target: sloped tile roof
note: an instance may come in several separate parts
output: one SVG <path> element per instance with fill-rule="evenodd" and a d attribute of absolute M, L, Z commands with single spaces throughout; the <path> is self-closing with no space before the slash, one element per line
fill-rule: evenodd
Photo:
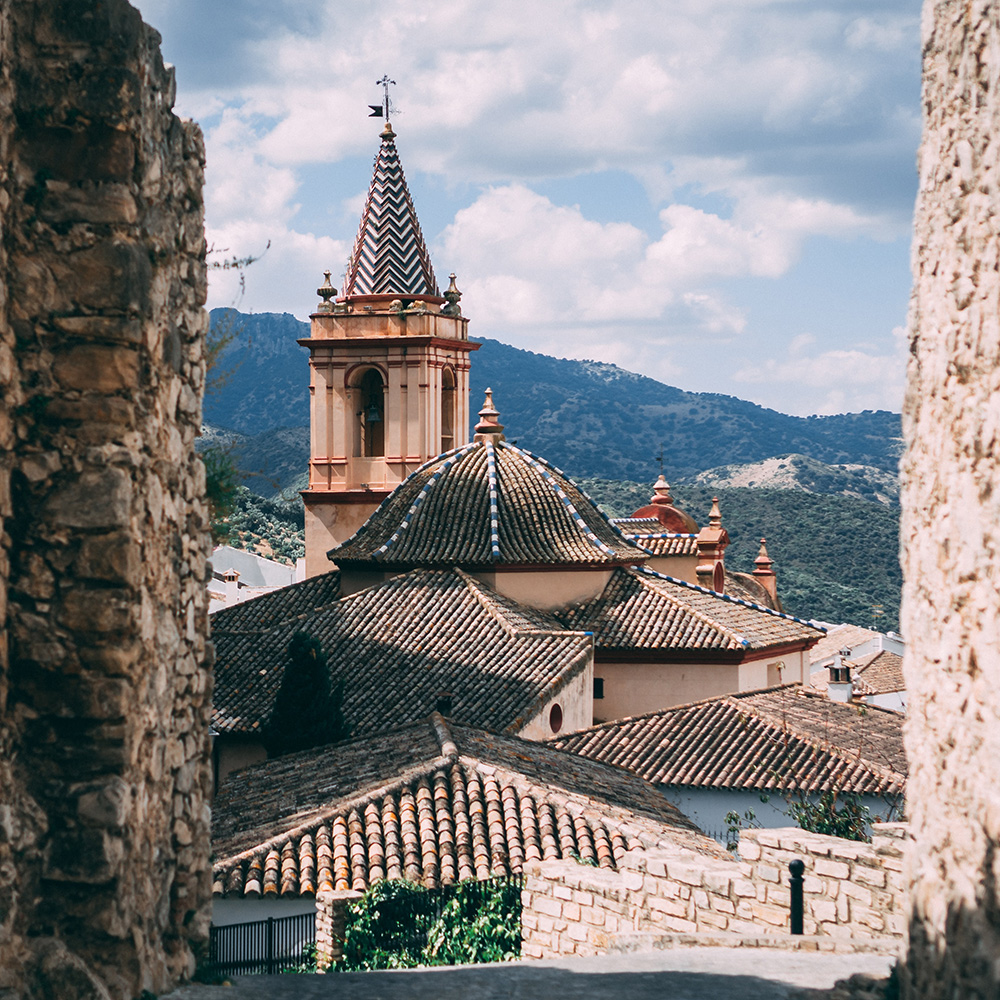
<path fill-rule="evenodd" d="M 658 650 L 679 654 L 694 650 L 756 651 L 792 643 L 811 642 L 823 636 L 821 629 L 795 618 L 735 597 L 730 597 L 643 569 L 618 569 L 599 598 L 585 604 L 569 608 L 558 615 L 567 627 L 593 632 L 599 650 Z"/>
<path fill-rule="evenodd" d="M 375 160 L 373 175 L 353 250 L 349 261 L 344 291 L 346 295 L 400 294 L 440 296 L 440 293 L 394 141 L 395 135 L 388 123 L 381 136 L 381 145 Z"/>
<path fill-rule="evenodd" d="M 648 555 L 627 541 L 590 500 L 571 480 L 547 463 L 509 443 L 488 441 L 473 443 L 429 461 L 402 483 L 352 538 L 330 552 L 330 558 L 343 567 L 376 566 L 387 568 L 435 567 L 491 568 L 501 565 L 603 566 L 643 563 Z"/>
<path fill-rule="evenodd" d="M 460 571 L 421 571 L 410 572 L 267 630 L 225 629 L 212 622 L 216 653 L 213 721 L 220 733 L 259 733 L 265 730 L 283 674 L 287 648 L 294 631 L 303 630 L 321 641 L 334 677 L 345 679 L 344 717 L 356 736 L 427 716 L 442 691 L 452 693 L 454 718 L 498 730 L 522 728 L 555 693 L 586 667 L 591 655 L 591 638 L 579 632 L 568 632 L 556 619 L 505 598 Z"/>
<path fill-rule="evenodd" d="M 688 556 L 697 555 L 698 551 L 697 542 L 697 535 L 656 532 L 644 533 L 635 533 L 629 532 L 624 535 L 628 540 L 653 556 Z"/>
<path fill-rule="evenodd" d="M 309 896 L 322 889 L 365 889 L 382 878 L 406 878 L 429 886 L 520 873 L 526 860 L 573 857 L 613 869 L 627 849 L 667 846 L 704 857 L 724 858 L 722 849 L 702 834 L 659 794 L 632 774 L 548 746 L 447 723 L 434 713 L 428 721 L 394 732 L 280 758 L 235 773 L 222 786 L 213 809 L 214 893 L 232 896 Z"/>
<path fill-rule="evenodd" d="M 869 640 L 877 637 L 879 633 L 873 630 L 850 624 L 840 624 L 827 629 L 826 636 L 811 649 L 810 656 L 811 662 L 816 663 L 834 656 L 840 653 L 841 649 L 858 646 Z"/>
<path fill-rule="evenodd" d="M 258 597 L 230 606 L 215 613 L 211 621 L 213 632 L 236 631 L 259 631 L 272 628 L 335 603 L 340 597 L 340 572 L 336 570 L 266 593 Z"/>
<path fill-rule="evenodd" d="M 865 694 L 893 693 L 905 690 L 905 682 L 902 669 L 903 661 L 901 656 L 889 651 L 883 650 L 868 655 L 857 661 L 852 661 L 855 679 L 861 683 Z"/>
<path fill-rule="evenodd" d="M 836 703 L 793 684 L 782 687 L 726 696 L 605 724 L 552 740 L 554 746 L 598 760 L 626 767 L 652 783 L 688 787 L 792 791 L 839 791 L 892 796 L 902 792 L 907 772 L 902 740 L 902 715 L 880 709 Z"/>

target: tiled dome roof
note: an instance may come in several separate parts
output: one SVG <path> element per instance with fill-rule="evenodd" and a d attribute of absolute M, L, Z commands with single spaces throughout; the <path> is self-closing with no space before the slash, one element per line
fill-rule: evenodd
<path fill-rule="evenodd" d="M 546 565 L 607 566 L 642 564 L 649 555 L 629 542 L 570 479 L 542 460 L 492 434 L 476 434 L 480 440 L 431 460 L 404 481 L 354 536 L 328 554 L 340 566 L 372 564 L 388 568 L 524 566 Z"/>

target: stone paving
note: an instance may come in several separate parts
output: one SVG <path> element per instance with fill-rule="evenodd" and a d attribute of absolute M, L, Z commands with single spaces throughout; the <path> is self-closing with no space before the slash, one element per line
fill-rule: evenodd
<path fill-rule="evenodd" d="M 860 972 L 879 977 L 887 975 L 895 959 L 887 954 L 835 954 L 769 949 L 696 947 L 571 959 L 512 963 L 500 965 L 310 976 L 236 977 L 230 986 L 193 985 L 179 989 L 161 1000 L 400 1000 L 563 1000 L 610 1000 L 621 997 L 631 1000 L 795 1000 L 805 990 L 829 989 L 838 981 Z"/>

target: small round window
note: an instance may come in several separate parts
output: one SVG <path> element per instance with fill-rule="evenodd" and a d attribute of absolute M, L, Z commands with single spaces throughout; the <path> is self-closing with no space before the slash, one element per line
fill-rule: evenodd
<path fill-rule="evenodd" d="M 550 710 L 549 719 L 550 728 L 553 733 L 557 733 L 561 730 L 563 722 L 563 713 L 559 704 L 554 704 Z"/>

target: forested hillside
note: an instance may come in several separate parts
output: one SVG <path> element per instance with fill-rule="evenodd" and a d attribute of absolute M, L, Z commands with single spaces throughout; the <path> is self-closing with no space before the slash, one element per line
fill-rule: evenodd
<path fill-rule="evenodd" d="M 901 575 L 898 559 L 899 507 L 855 498 L 776 489 L 685 486 L 673 489 L 674 502 L 704 525 L 714 495 L 719 497 L 723 523 L 732 541 L 726 553 L 727 567 L 751 573 L 761 537 L 765 537 L 778 579 L 779 592 L 786 611 L 799 616 L 837 623 L 846 621 L 886 630 L 898 630 Z M 610 516 L 627 516 L 650 500 L 650 485 L 583 478 L 581 485 Z"/>
<path fill-rule="evenodd" d="M 479 409 L 485 388 L 491 385 L 508 437 L 574 475 L 640 481 L 656 478 L 658 454 L 662 446 L 668 476 L 674 479 L 728 464 L 754 462 L 774 456 L 797 453 L 826 464 L 855 463 L 895 471 L 901 446 L 899 415 L 881 411 L 818 417 L 794 417 L 725 395 L 687 392 L 609 364 L 558 359 L 485 340 L 471 359 L 472 413 Z M 205 402 L 205 422 L 253 437 L 273 429 L 308 426 L 308 353 L 295 342 L 308 334 L 308 325 L 287 314 L 242 315 L 232 310 L 213 310 L 213 323 L 231 323 L 237 335 L 219 360 L 220 370 L 231 372 L 225 386 Z"/>

